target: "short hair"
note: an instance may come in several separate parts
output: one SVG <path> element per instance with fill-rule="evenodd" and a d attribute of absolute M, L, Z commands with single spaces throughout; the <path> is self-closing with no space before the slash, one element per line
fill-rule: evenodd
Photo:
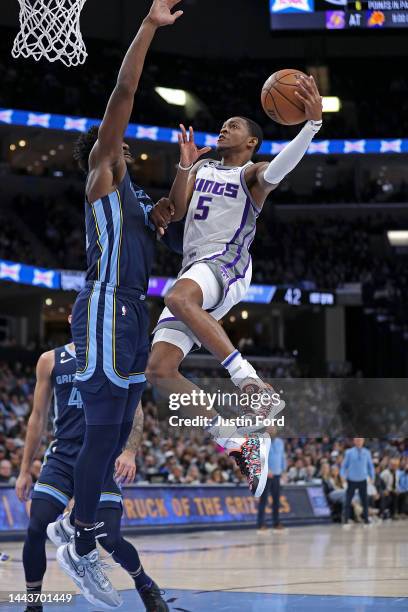
<path fill-rule="evenodd" d="M 246 122 L 250 135 L 250 136 L 258 138 L 258 143 L 255 149 L 254 148 L 254 153 L 257 153 L 262 145 L 264 136 L 262 129 L 258 123 L 249 118 L 242 116 L 239 117 Z"/>
<path fill-rule="evenodd" d="M 89 169 L 88 163 L 90 154 L 98 138 L 99 126 L 94 125 L 86 132 L 81 134 L 77 140 L 74 146 L 73 156 L 82 170 L 87 173 Z"/>

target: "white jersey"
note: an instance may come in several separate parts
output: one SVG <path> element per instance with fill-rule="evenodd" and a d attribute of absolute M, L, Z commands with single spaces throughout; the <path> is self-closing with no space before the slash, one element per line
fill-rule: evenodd
<path fill-rule="evenodd" d="M 214 161 L 209 161 L 202 164 L 197 173 L 194 191 L 186 218 L 183 243 L 183 269 L 190 267 L 192 263 L 215 256 L 223 262 L 241 268 L 241 263 L 249 258 L 249 247 L 254 237 L 256 228 L 256 221 L 259 211 L 252 199 L 245 182 L 244 174 L 246 169 L 252 162 L 239 167 L 228 167 Z"/>

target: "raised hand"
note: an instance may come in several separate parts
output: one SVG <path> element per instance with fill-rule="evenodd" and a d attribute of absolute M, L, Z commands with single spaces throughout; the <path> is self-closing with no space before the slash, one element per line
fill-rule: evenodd
<path fill-rule="evenodd" d="M 180 149 L 180 165 L 185 168 L 192 165 L 203 155 L 211 151 L 211 147 L 205 147 L 199 150 L 197 147 L 194 140 L 194 130 L 190 125 L 188 133 L 183 124 L 180 124 L 181 133 L 179 133 L 178 138 Z"/>
<path fill-rule="evenodd" d="M 173 13 L 170 11 L 182 0 L 154 0 L 151 7 L 148 15 L 148 19 L 157 27 L 160 27 L 168 25 L 174 24 L 177 19 L 183 14 L 183 10 L 179 10 Z"/>
<path fill-rule="evenodd" d="M 302 75 L 296 83 L 297 87 L 295 94 L 298 99 L 304 104 L 305 110 L 305 115 L 307 120 L 321 121 L 322 117 L 322 100 L 314 79 L 313 76 L 306 77 Z"/>

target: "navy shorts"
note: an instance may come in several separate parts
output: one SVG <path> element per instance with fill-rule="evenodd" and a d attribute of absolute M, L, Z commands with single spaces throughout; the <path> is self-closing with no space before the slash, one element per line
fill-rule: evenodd
<path fill-rule="evenodd" d="M 145 370 L 149 349 L 149 319 L 144 295 L 137 290 L 115 286 L 97 281 L 88 281 L 78 296 L 73 309 L 72 318 L 72 334 L 76 349 L 77 369 L 75 385 L 80 389 L 84 404 L 85 416 L 88 424 L 120 424 L 126 411 L 129 389 L 135 384 L 139 386 L 145 382 Z"/>
<path fill-rule="evenodd" d="M 48 448 L 44 460 L 38 481 L 36 483 L 32 495 L 32 499 L 45 499 L 54 503 L 62 511 L 66 508 L 74 493 L 74 469 L 76 460 L 82 445 L 82 440 L 75 441 L 61 440 L 54 440 Z M 112 473 L 103 483 L 102 491 L 99 503 L 99 507 L 110 507 L 121 508 L 122 502 L 122 493 L 120 487 L 115 481 Z"/>

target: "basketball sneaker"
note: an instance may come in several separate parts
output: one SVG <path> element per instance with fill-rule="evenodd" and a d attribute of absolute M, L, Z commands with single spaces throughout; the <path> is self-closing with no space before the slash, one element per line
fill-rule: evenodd
<path fill-rule="evenodd" d="M 54 545 L 58 547 L 64 544 L 69 542 L 74 535 L 74 528 L 71 524 L 69 518 L 69 514 L 61 519 L 49 524 L 47 527 L 47 534 L 48 538 L 52 541 Z"/>
<path fill-rule="evenodd" d="M 268 471 L 268 458 L 271 442 L 269 434 L 265 433 L 261 436 L 258 434 L 253 434 L 245 439 L 240 448 L 236 449 L 228 449 L 229 455 L 234 458 L 243 475 L 247 478 L 250 491 L 256 497 L 260 497 L 264 490 L 267 481 Z"/>
<path fill-rule="evenodd" d="M 61 569 L 69 576 L 70 576 L 81 591 L 84 597 L 92 604 L 103 609 L 115 609 L 122 605 L 123 601 L 120 595 L 115 589 L 106 575 L 103 569 L 105 565 L 100 559 L 96 548 L 85 556 L 78 556 L 75 550 L 75 542 L 71 541 L 68 543 L 64 544 L 58 548 L 56 557 Z"/>
<path fill-rule="evenodd" d="M 242 393 L 247 395 L 249 398 L 255 395 L 259 396 L 259 403 L 262 405 L 255 407 L 251 407 L 251 413 L 264 419 L 272 419 L 284 409 L 285 403 L 275 391 L 269 383 L 264 383 L 261 379 L 247 378 L 240 383 L 240 388 Z"/>
<path fill-rule="evenodd" d="M 145 585 L 138 589 L 138 592 L 145 606 L 146 612 L 169 612 L 169 608 L 167 604 L 162 597 L 163 591 L 161 591 L 156 583 L 153 580 L 149 585 Z"/>

